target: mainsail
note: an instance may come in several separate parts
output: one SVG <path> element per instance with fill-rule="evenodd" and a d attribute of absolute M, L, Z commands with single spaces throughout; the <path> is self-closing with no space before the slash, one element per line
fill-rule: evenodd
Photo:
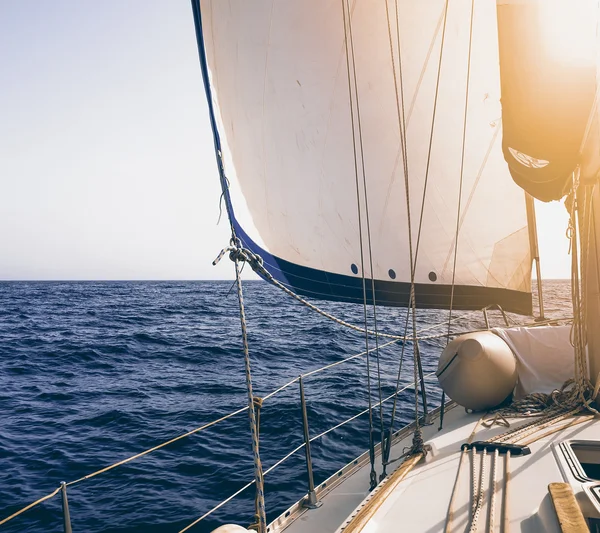
<path fill-rule="evenodd" d="M 364 276 L 368 300 L 381 305 L 409 306 L 411 263 L 409 249 L 413 249 L 416 302 L 417 307 L 475 309 L 497 303 L 510 312 L 531 313 L 531 251 L 524 192 L 513 183 L 503 155 L 496 3 L 467 1 L 421 0 L 380 1 L 314 0 L 291 1 L 255 0 L 194 0 L 199 47 L 225 198 L 233 229 L 245 247 L 260 255 L 271 275 L 298 293 L 318 298 L 362 303 Z"/>

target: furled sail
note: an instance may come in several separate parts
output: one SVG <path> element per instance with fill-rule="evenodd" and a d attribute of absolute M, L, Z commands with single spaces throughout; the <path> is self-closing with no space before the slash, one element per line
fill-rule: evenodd
<path fill-rule="evenodd" d="M 574 170 L 581 164 L 584 145 L 592 124 L 596 99 L 598 0 L 578 0 L 574 2 L 559 0 L 498 0 L 498 17 L 502 90 L 503 144 L 504 154 L 515 182 L 536 198 L 546 201 L 559 199 L 568 192 Z M 586 168 L 592 165 L 587 158 L 582 159 Z M 597 151 L 598 141 L 589 144 Z"/>
<path fill-rule="evenodd" d="M 371 281 L 373 277 L 377 305 L 409 305 L 411 265 L 409 250 L 413 249 L 416 306 L 434 308 L 477 309 L 493 303 L 518 313 L 531 313 L 531 255 L 524 193 L 512 181 L 503 155 L 496 3 L 475 1 L 465 0 L 443 0 L 299 0 L 193 0 L 201 59 L 227 204 L 234 230 L 245 246 L 263 257 L 266 269 L 277 279 L 299 293 L 318 298 L 362 303 L 364 274 L 368 300 L 372 301 Z"/>

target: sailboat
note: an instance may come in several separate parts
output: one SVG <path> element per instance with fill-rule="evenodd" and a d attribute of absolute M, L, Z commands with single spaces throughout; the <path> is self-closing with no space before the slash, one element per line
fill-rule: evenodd
<path fill-rule="evenodd" d="M 318 532 L 597 531 L 600 523 L 600 429 L 595 402 L 600 384 L 600 315 L 598 250 L 600 145 L 598 105 L 599 2 L 588 0 L 287 0 L 191 0 L 222 192 L 233 236 L 226 252 L 235 263 L 242 320 L 256 493 L 256 522 L 251 528 L 260 532 Z M 375 352 L 383 339 L 395 338 L 414 362 L 415 421 L 404 429 L 370 427 L 370 447 L 365 453 L 316 488 L 311 478 L 309 438 L 306 447 L 310 483 L 307 495 L 267 525 L 259 442 L 239 270 L 242 263 L 248 263 L 260 276 L 316 311 L 364 334 L 370 383 L 374 379 Z M 535 261 L 539 296 L 538 323 L 528 327 L 504 327 L 449 338 L 436 374 L 447 399 L 434 411 L 427 407 L 415 318 L 420 309 L 447 309 L 449 326 L 455 311 L 493 308 L 533 316 L 532 267 Z M 573 321 L 561 326 L 544 323 L 534 202 L 566 199 L 572 259 Z M 319 309 L 319 300 L 334 300 L 364 306 L 364 325 L 348 324 Z M 379 330 L 377 307 L 407 307 L 394 332 Z M 217 532 L 248 531 L 244 526 L 224 525 Z"/>
<path fill-rule="evenodd" d="M 600 1 L 585 0 L 191 0 L 222 198 L 231 231 L 231 240 L 214 261 L 228 257 L 235 267 L 248 405 L 57 487 L 7 516 L 0 517 L 0 528 L 34 509 L 60 496 L 64 533 L 72 532 L 67 490 L 247 412 L 255 478 L 179 531 L 186 533 L 245 490 L 254 489 L 254 515 L 218 526 L 214 533 L 336 533 L 575 532 L 600 531 L 600 94 Z M 364 339 L 364 350 L 292 379 L 261 398 L 254 393 L 248 332 L 241 272 L 245 265 L 291 299 Z M 545 317 L 534 201 L 562 201 L 570 216 L 567 228 L 556 240 L 570 245 L 572 317 Z M 304 378 L 364 360 L 367 407 L 357 404 L 355 415 L 316 435 L 309 431 Z M 260 415 L 263 402 L 298 385 L 304 441 L 267 469 L 261 462 Z M 310 444 L 361 416 L 368 417 L 368 449 L 322 482 L 315 484 Z M 279 516 L 266 518 L 264 476 L 302 450 L 305 456 L 307 491 Z M 384 349 L 396 351 L 395 393 L 383 398 L 379 355 Z M 436 372 L 423 373 L 422 342 L 442 339 Z M 332 313 L 325 300 L 361 308 L 363 323 L 353 323 Z M 413 422 L 398 429 L 399 402 L 408 396 Z M 417 318 L 430 310 L 447 319 L 424 329 Z M 426 392 L 432 378 L 442 390 L 441 403 L 433 406 Z M 482 317 L 486 327 L 460 327 L 469 312 Z M 384 307 L 396 308 L 397 324 L 377 319 Z M 494 308 L 506 319 L 503 327 L 493 327 L 487 315 Z M 525 317 L 511 326 L 507 314 Z M 535 264 L 537 298 L 532 294 Z"/>

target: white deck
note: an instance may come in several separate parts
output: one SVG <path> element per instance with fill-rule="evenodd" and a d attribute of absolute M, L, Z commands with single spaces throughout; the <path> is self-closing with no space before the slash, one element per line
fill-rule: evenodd
<path fill-rule="evenodd" d="M 415 467 L 376 512 L 363 531 L 368 533 L 401 531 L 431 533 L 444 531 L 450 499 L 456 479 L 461 445 L 467 441 L 480 416 L 465 413 L 462 408 L 456 407 L 446 413 L 443 430 L 438 432 L 438 422 L 424 428 L 424 441 L 433 447 L 426 460 Z M 530 445 L 531 455 L 511 457 L 508 508 L 510 531 L 529 532 L 561 532 L 548 491 L 548 484 L 552 482 L 570 482 L 586 517 L 600 517 L 591 488 L 600 483 L 584 479 L 569 455 L 568 447 L 558 445 L 570 439 L 600 441 L 600 421 L 590 421 L 544 437 Z M 319 509 L 305 510 L 295 506 L 271 525 L 269 532 L 304 533 L 329 533 L 342 532 L 352 511 L 365 504 L 369 495 L 369 463 L 363 456 L 357 465 L 351 465 L 342 472 L 337 485 L 328 479 L 329 486 L 321 486 L 319 496 L 323 504 Z M 471 512 L 471 453 L 463 461 L 454 507 L 454 516 L 451 531 L 465 531 Z M 504 457 L 500 456 L 498 462 L 495 513 L 495 531 L 501 531 L 502 495 L 504 488 Z M 488 453 L 484 503 L 478 522 L 478 531 L 488 531 L 491 466 L 491 457 Z M 505 431 L 505 427 L 479 428 L 474 440 L 485 440 Z M 411 443 L 412 433 L 396 443 L 392 449 L 391 458 L 397 457 Z M 478 475 L 482 453 L 478 453 L 476 463 Z M 510 421 L 514 425 L 520 425 L 521 421 Z"/>

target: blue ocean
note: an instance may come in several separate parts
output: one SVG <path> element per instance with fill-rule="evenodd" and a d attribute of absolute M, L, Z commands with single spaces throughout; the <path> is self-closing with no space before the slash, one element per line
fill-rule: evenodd
<path fill-rule="evenodd" d="M 0 290 L 0 520 L 57 488 L 61 481 L 70 482 L 246 406 L 247 400 L 237 295 L 231 281 L 190 282 L 2 282 Z M 133 533 L 178 532 L 254 478 L 248 412 L 243 412 L 214 426 L 100 475 L 68 487 L 72 525 L 75 532 Z M 264 396 L 298 376 L 365 350 L 365 337 L 320 316 L 263 281 L 244 282 L 245 299 L 255 395 Z M 319 434 L 365 409 L 368 404 L 366 360 L 362 356 L 305 378 L 310 435 Z M 260 452 L 265 470 L 304 441 L 297 382 L 263 403 L 260 424 Z M 318 484 L 368 448 L 368 416 L 362 416 L 312 443 L 315 480 Z M 270 521 L 307 493 L 304 453 L 302 449 L 265 477 L 266 505 Z M 0 527 L 1 532 L 62 532 L 62 508 L 59 494 Z M 382 396 L 393 394 L 402 346 L 395 344 L 380 350 L 378 376 L 376 355 L 371 356 L 371 396 L 374 403 Z M 229 521 L 246 526 L 253 522 L 254 491 L 252 486 L 189 531 L 203 533 Z M 395 422 L 395 430 L 414 418 L 412 350 L 407 347 L 401 383 L 408 388 L 400 394 L 400 413 Z M 570 315 L 569 281 L 551 281 L 544 284 L 547 316 Z M 418 316 L 422 335 L 444 334 L 449 313 L 427 310 Z M 377 308 L 379 330 L 401 334 L 407 310 Z M 358 326 L 363 324 L 363 306 L 318 302 L 323 309 Z M 444 337 L 420 342 L 425 375 L 435 371 Z M 455 313 L 454 331 L 484 327 L 482 313 Z M 427 383 L 429 408 L 439 407 L 441 396 L 433 375 Z M 392 401 L 383 404 L 384 426 L 389 427 Z M 489 312 L 492 325 L 503 325 L 499 312 Z M 374 426 L 379 427 L 379 409 L 374 409 Z"/>

